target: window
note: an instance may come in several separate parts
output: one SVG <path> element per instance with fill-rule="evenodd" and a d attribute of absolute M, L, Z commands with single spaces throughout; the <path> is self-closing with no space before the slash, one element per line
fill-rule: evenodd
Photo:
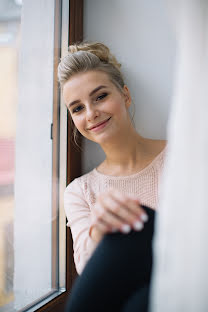
<path fill-rule="evenodd" d="M 47 311 L 62 311 L 65 299 L 76 274 L 74 269 L 70 231 L 66 227 L 66 221 L 63 209 L 63 194 L 66 184 L 79 174 L 80 166 L 80 153 L 76 151 L 67 137 L 71 131 L 70 126 L 67 122 L 67 112 L 62 102 L 57 81 L 57 67 L 60 57 L 67 53 L 68 44 L 73 41 L 82 39 L 82 1 L 54 0 L 2 0 L 0 6 L 0 99 L 0 223 L 0 311 L 36 311 L 40 309 Z"/>

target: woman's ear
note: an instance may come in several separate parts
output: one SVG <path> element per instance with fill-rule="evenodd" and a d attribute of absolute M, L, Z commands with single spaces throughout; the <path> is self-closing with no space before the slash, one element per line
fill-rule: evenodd
<path fill-rule="evenodd" d="M 131 97 L 130 92 L 127 86 L 125 84 L 123 88 L 123 93 L 124 95 L 126 108 L 129 108 L 131 104 Z"/>

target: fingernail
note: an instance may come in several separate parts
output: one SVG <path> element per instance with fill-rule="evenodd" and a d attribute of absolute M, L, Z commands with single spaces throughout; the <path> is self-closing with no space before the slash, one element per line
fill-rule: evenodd
<path fill-rule="evenodd" d="M 124 224 L 123 226 L 122 224 L 121 231 L 124 233 L 128 233 L 132 230 L 131 229 L 130 225 L 126 224 Z"/>
<path fill-rule="evenodd" d="M 143 227 L 143 223 L 141 221 L 137 221 L 133 224 L 133 228 L 137 231 L 140 231 Z"/>
<path fill-rule="evenodd" d="M 148 215 L 143 213 L 143 215 L 142 213 L 140 217 L 143 222 L 147 222 L 148 220 Z"/>

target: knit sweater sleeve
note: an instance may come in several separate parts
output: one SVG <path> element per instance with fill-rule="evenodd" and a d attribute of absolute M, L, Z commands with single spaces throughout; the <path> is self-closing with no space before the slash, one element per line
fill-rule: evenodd
<path fill-rule="evenodd" d="M 65 190 L 64 195 L 64 207 L 68 222 L 67 224 L 71 229 L 73 239 L 74 259 L 77 272 L 79 274 L 81 273 L 88 259 L 91 255 L 96 245 L 96 243 L 90 238 L 89 234 L 89 230 L 91 217 L 91 213 L 90 208 L 87 202 L 82 188 L 78 178 L 69 184 Z"/>

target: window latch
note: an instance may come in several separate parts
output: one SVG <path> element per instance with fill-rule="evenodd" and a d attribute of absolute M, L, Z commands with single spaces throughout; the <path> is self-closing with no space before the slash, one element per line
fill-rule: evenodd
<path fill-rule="evenodd" d="M 51 127 L 50 136 L 51 140 L 53 140 L 53 123 L 51 123 Z"/>

